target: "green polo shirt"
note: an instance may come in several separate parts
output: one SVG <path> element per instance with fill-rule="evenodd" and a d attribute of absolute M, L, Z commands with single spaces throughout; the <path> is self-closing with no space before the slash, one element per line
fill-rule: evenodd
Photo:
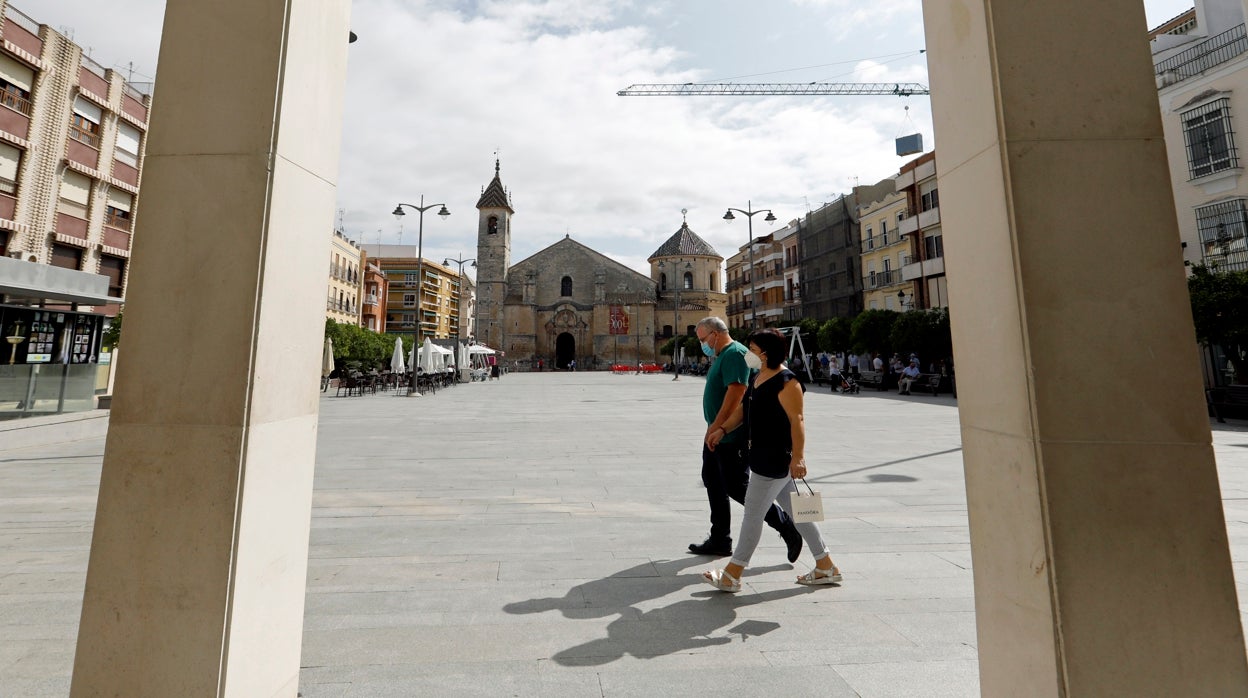
<path fill-rule="evenodd" d="M 745 361 L 745 355 L 749 351 L 746 346 L 734 340 L 717 354 L 707 374 L 704 388 L 703 401 L 704 417 L 708 426 L 714 421 L 721 408 L 729 386 L 735 383 L 747 386 L 751 372 Z M 724 436 L 722 442 L 729 443 L 737 442 L 743 433 L 743 429 L 739 428 Z"/>

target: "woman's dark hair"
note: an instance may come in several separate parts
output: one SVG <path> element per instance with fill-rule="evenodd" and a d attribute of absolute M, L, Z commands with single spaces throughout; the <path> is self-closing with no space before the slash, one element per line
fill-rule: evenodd
<path fill-rule="evenodd" d="M 754 343 L 766 356 L 766 364 L 768 368 L 777 369 L 785 359 L 787 352 L 787 341 L 783 334 L 773 328 L 765 328 L 754 332 L 747 337 L 747 346 Z"/>

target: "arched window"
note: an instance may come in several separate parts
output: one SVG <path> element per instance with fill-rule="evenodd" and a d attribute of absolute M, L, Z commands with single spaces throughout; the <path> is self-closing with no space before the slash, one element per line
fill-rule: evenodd
<path fill-rule="evenodd" d="M 691 272 L 685 272 L 683 279 L 683 290 L 693 290 L 693 276 Z"/>
<path fill-rule="evenodd" d="M 572 278 L 569 276 L 563 276 L 561 283 L 561 296 L 569 297 L 572 296 Z"/>
<path fill-rule="evenodd" d="M 487 234 L 496 234 L 498 231 L 498 216 L 490 216 L 487 221 Z"/>
<path fill-rule="evenodd" d="M 667 279 L 665 273 L 661 273 L 660 278 L 660 290 L 665 291 L 667 290 Z"/>

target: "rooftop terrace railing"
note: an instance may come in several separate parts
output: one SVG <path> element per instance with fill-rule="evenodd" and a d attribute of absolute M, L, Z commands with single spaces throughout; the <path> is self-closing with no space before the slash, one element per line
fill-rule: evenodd
<path fill-rule="evenodd" d="M 1248 36 L 1243 23 L 1231 29 L 1206 40 L 1190 48 L 1155 64 L 1155 74 L 1159 80 L 1159 87 L 1168 86 L 1197 75 L 1211 68 L 1228 61 L 1248 51 Z"/>

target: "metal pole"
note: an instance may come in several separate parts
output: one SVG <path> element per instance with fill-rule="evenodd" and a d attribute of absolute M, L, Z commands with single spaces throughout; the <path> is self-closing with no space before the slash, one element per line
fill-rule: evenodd
<path fill-rule="evenodd" d="M 747 209 L 750 211 L 747 214 L 747 227 L 749 239 L 749 252 L 751 285 L 750 314 L 750 320 L 749 327 L 752 332 L 755 328 L 757 295 L 756 282 L 756 272 L 754 258 L 754 253 L 752 229 L 752 219 L 754 212 L 752 208 L 752 200 L 747 200 Z"/>
<path fill-rule="evenodd" d="M 423 276 L 423 216 L 425 211 L 423 193 L 420 201 L 419 214 L 418 237 L 418 270 L 417 305 L 416 345 L 419 345 L 423 324 L 423 285 L 424 281 Z"/>
<path fill-rule="evenodd" d="M 674 373 L 673 382 L 679 379 L 680 366 L 678 361 L 679 353 L 679 343 L 678 336 L 680 338 L 678 313 L 680 301 L 680 291 L 683 284 L 683 276 L 679 279 L 675 279 L 676 283 L 675 292 L 675 300 L 673 312 L 674 317 L 673 332 L 673 371 Z M 680 272 L 680 262 L 678 261 L 674 264 L 676 272 Z"/>

